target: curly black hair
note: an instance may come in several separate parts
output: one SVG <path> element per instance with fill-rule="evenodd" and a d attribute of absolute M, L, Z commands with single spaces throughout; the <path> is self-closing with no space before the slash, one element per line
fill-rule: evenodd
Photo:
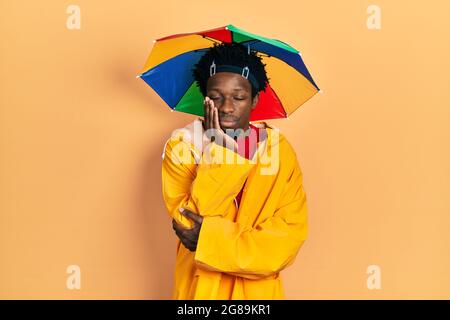
<path fill-rule="evenodd" d="M 214 59 L 216 65 L 228 64 L 243 67 L 248 66 L 251 72 L 258 82 L 258 86 L 256 89 L 252 84 L 252 98 L 254 98 L 258 92 L 262 90 L 265 92 L 269 79 L 267 76 L 265 69 L 266 64 L 263 63 L 261 57 L 257 55 L 254 51 L 250 50 L 250 55 L 248 52 L 248 48 L 240 43 L 214 43 L 214 46 L 209 49 L 199 60 L 192 70 L 194 78 L 203 96 L 206 96 L 207 92 L 207 81 L 210 76 L 210 67 Z"/>

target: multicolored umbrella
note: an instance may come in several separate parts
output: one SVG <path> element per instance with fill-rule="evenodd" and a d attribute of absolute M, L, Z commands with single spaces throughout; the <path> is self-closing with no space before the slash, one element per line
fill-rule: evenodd
<path fill-rule="evenodd" d="M 261 91 L 258 104 L 251 112 L 250 121 L 282 118 L 286 118 L 320 90 L 312 78 L 301 57 L 300 52 L 289 45 L 279 40 L 271 39 L 250 33 L 231 25 L 218 28 L 192 33 L 177 34 L 161 38 L 154 41 L 154 45 L 141 74 L 137 75 L 154 89 L 157 94 L 167 103 L 172 110 L 203 116 L 203 96 L 196 84 L 191 70 L 204 53 L 217 42 L 236 42 L 247 46 L 262 58 L 270 82 L 265 91 Z"/>

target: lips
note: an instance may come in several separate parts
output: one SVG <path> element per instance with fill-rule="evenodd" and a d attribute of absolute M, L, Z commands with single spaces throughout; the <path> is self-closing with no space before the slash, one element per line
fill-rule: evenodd
<path fill-rule="evenodd" d="M 237 122 L 237 119 L 229 118 L 220 118 L 220 122 L 226 124 L 232 124 Z"/>
<path fill-rule="evenodd" d="M 223 127 L 233 127 L 236 123 L 236 121 L 232 121 L 228 120 L 227 121 L 223 120 L 225 121 L 220 121 L 220 125 Z"/>

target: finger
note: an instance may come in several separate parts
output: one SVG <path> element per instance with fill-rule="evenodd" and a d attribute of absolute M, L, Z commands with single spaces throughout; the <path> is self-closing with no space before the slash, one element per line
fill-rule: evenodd
<path fill-rule="evenodd" d="M 190 229 L 185 229 L 184 227 L 177 223 L 175 219 L 173 219 L 172 222 L 175 233 L 184 246 L 191 251 L 195 251 L 198 243 L 199 227 L 200 225 L 196 224 L 194 228 Z"/>
<path fill-rule="evenodd" d="M 177 236 L 184 245 L 191 245 L 191 241 L 183 235 L 184 234 L 178 233 L 176 231 L 176 234 Z"/>
<path fill-rule="evenodd" d="M 204 99 L 203 104 L 203 121 L 206 121 L 206 102 Z"/>
<path fill-rule="evenodd" d="M 184 242 L 184 237 L 176 230 L 175 229 L 175 233 L 179 239 L 183 242 Z"/>
<path fill-rule="evenodd" d="M 189 210 L 181 207 L 178 209 L 181 214 L 186 217 L 187 217 L 189 216 L 185 215 L 185 212 L 192 212 Z M 186 227 L 183 225 L 179 223 L 178 222 L 178 226 L 184 230 L 188 230 L 192 229 L 192 227 L 190 228 Z"/>
<path fill-rule="evenodd" d="M 205 125 L 207 125 L 208 117 L 208 113 L 207 109 L 208 109 L 207 97 L 206 96 L 203 103 L 204 105 L 203 104 L 204 108 L 204 117 Z"/>
<path fill-rule="evenodd" d="M 182 212 L 183 215 L 189 218 L 195 222 L 199 224 L 202 223 L 203 218 L 199 215 L 189 210 L 185 209 Z"/>
<path fill-rule="evenodd" d="M 177 234 L 178 237 L 182 243 L 186 248 L 192 248 L 197 246 L 197 243 L 194 242 L 182 236 Z"/>
<path fill-rule="evenodd" d="M 185 244 L 191 244 L 193 241 L 190 235 L 186 234 L 186 233 L 175 230 L 175 233 L 180 240 Z"/>
<path fill-rule="evenodd" d="M 214 128 L 214 110 L 215 108 L 213 100 L 210 100 L 211 117 L 211 127 Z"/>
<path fill-rule="evenodd" d="M 182 233 L 180 234 L 184 234 L 188 229 L 187 229 L 182 225 L 175 221 L 173 223 L 173 229 L 177 232 Z"/>
<path fill-rule="evenodd" d="M 206 97 L 206 102 L 205 107 L 206 105 L 206 109 L 205 111 L 207 115 L 206 118 L 206 125 L 208 126 L 208 130 L 211 126 L 211 99 L 208 97 Z"/>
<path fill-rule="evenodd" d="M 217 129 L 221 129 L 220 126 L 218 114 L 218 112 L 217 108 L 214 107 L 214 127 Z"/>
<path fill-rule="evenodd" d="M 172 219 L 172 225 L 174 229 L 179 229 L 181 225 L 174 219 Z"/>
<path fill-rule="evenodd" d="M 212 100 L 210 100 L 208 101 L 209 105 L 209 128 L 213 128 L 213 113 Z"/>
<path fill-rule="evenodd" d="M 214 100 L 213 100 L 208 97 L 208 101 L 209 101 L 211 107 L 214 107 Z"/>
<path fill-rule="evenodd" d="M 209 116 L 209 110 L 208 97 L 205 97 L 204 102 L 204 118 L 205 126 L 208 126 Z"/>
<path fill-rule="evenodd" d="M 179 234 L 185 241 L 193 242 L 197 241 L 199 233 L 199 229 L 197 228 L 191 228 L 193 229 L 178 230 L 180 229 L 174 231 Z"/>
<path fill-rule="evenodd" d="M 197 246 L 197 240 L 193 240 L 178 232 L 176 232 L 176 234 L 179 239 L 185 247 L 192 251 L 193 250 L 195 250 Z"/>
<path fill-rule="evenodd" d="M 174 228 L 175 233 L 180 240 L 184 242 L 186 239 L 185 235 L 179 230 L 175 229 Z"/>

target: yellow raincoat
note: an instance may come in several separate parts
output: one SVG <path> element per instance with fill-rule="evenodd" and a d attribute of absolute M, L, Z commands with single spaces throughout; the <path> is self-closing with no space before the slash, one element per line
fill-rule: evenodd
<path fill-rule="evenodd" d="M 206 139 L 200 119 L 175 132 L 165 144 L 162 165 L 162 188 L 164 201 L 170 216 L 187 227 L 192 226 L 192 222 L 180 214 L 179 208 L 185 208 L 204 216 L 196 251 L 192 252 L 187 249 L 178 240 L 177 245 L 173 299 L 284 299 L 284 294 L 280 271 L 292 264 L 307 235 L 307 207 L 306 196 L 302 182 L 302 173 L 294 150 L 280 131 L 264 122 L 253 125 L 267 129 L 267 139 L 258 143 L 257 150 L 252 159 L 247 159 L 228 149 Z M 239 209 L 235 198 L 245 183 Z"/>

